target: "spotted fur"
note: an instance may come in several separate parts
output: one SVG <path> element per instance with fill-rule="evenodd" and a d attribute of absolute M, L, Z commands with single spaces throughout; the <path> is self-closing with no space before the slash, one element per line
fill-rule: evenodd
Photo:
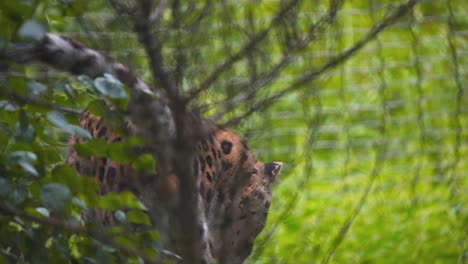
<path fill-rule="evenodd" d="M 200 177 L 200 194 L 208 226 L 202 226 L 203 232 L 207 231 L 211 255 L 221 263 L 233 264 L 242 263 L 251 253 L 255 239 L 264 227 L 271 200 L 271 186 L 281 167 L 281 163 L 263 163 L 256 160 L 254 155 L 242 139 L 231 131 L 210 124 L 207 135 L 196 146 L 196 158 L 193 162 L 194 169 Z M 133 90 L 151 94 L 149 87 L 145 83 L 134 76 L 129 69 L 96 51 L 72 40 L 58 35 L 47 33 L 37 47 L 29 50 L 29 46 L 21 47 L 11 57 L 22 63 L 31 60 L 36 60 L 61 70 L 70 72 L 77 75 L 82 74 L 95 78 L 106 73 L 111 74 Z M 168 203 L 177 198 L 179 189 L 179 180 L 176 174 L 166 175 L 159 185 L 159 190 L 149 190 L 150 194 L 139 192 L 138 185 L 145 185 L 144 178 L 137 177 L 129 164 L 120 164 L 107 158 L 79 156 L 72 146 L 77 143 L 84 143 L 84 138 L 72 137 L 70 141 L 70 150 L 67 160 L 81 175 L 93 176 L 98 184 L 100 194 L 127 190 L 135 193 L 150 211 L 159 203 Z M 115 128 L 103 118 L 94 116 L 85 110 L 80 119 L 80 125 L 89 132 L 93 138 L 99 138 L 109 143 L 125 140 L 125 136 L 135 134 L 135 127 L 130 126 L 117 129 L 122 133 L 115 133 Z M 97 211 L 94 219 L 106 225 L 116 224 L 111 211 Z"/>
<path fill-rule="evenodd" d="M 193 165 L 200 178 L 200 192 L 203 202 L 208 225 L 208 237 L 211 255 L 221 263 L 242 263 L 251 253 L 255 239 L 264 228 L 271 199 L 271 186 L 281 167 L 281 163 L 264 163 L 257 161 L 254 155 L 245 142 L 240 137 L 229 130 L 211 124 L 210 133 L 196 145 L 196 158 Z M 91 158 L 80 157 L 71 146 L 67 160 L 81 175 L 94 176 L 99 187 L 99 193 L 104 194 L 110 191 L 119 192 L 125 190 L 133 191 L 138 196 L 140 195 L 134 186 L 137 180 L 129 164 L 120 164 L 106 158 L 89 157 Z M 80 125 L 89 131 L 93 138 L 100 138 L 110 143 L 123 140 L 121 136 L 114 133 L 107 122 L 101 118 L 92 115 L 86 111 L 81 116 Z M 177 195 L 178 187 L 178 178 L 174 175 L 170 175 L 157 192 L 157 201 L 150 201 L 142 199 L 147 207 L 152 208 L 151 202 L 167 202 L 173 199 Z M 95 218 L 104 225 L 116 224 L 111 212 L 101 210 L 96 212 Z M 83 138 L 73 137 L 70 141 L 70 145 L 83 142 Z M 134 134 L 134 128 L 123 128 L 123 134 Z"/>

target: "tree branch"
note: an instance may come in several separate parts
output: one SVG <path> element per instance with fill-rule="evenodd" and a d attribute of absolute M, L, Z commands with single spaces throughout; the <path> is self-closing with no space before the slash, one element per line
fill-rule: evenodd
<path fill-rule="evenodd" d="M 323 119 L 323 107 L 321 97 L 318 97 L 315 103 L 315 107 L 314 116 L 311 115 L 310 104 L 305 102 L 307 97 L 308 96 L 304 96 L 304 101 L 300 103 L 302 105 L 303 113 L 306 122 L 307 130 L 306 134 L 308 134 L 301 159 L 305 160 L 304 169 L 304 173 L 305 177 L 298 183 L 295 194 L 282 206 L 283 210 L 271 226 L 268 233 L 264 235 L 260 241 L 256 242 L 258 250 L 254 253 L 253 259 L 261 255 L 267 244 L 275 233 L 282 223 L 287 222 L 288 218 L 298 205 L 298 201 L 301 197 L 302 194 L 306 192 L 308 186 L 307 184 L 314 173 L 314 165 L 313 161 L 314 149 Z M 296 161 L 292 163 L 297 165 Z M 318 89 L 316 92 L 319 93 Z"/>
<path fill-rule="evenodd" d="M 232 55 L 231 55 L 229 59 L 215 69 L 201 84 L 190 89 L 188 100 L 195 98 L 198 94 L 207 89 L 226 71 L 230 69 L 237 62 L 242 59 L 248 54 L 250 50 L 254 49 L 269 33 L 274 26 L 276 26 L 291 9 L 298 4 L 299 0 L 292 0 L 282 8 L 278 12 L 273 19 L 272 19 L 267 27 L 252 37 L 239 51 Z"/>
<path fill-rule="evenodd" d="M 300 41 L 296 41 L 285 50 L 280 60 L 268 71 L 262 73 L 255 78 L 250 80 L 247 82 L 239 84 L 238 86 L 243 88 L 244 92 L 227 102 L 223 102 L 225 105 L 222 111 L 218 112 L 209 119 L 217 121 L 235 108 L 241 103 L 246 103 L 249 99 L 253 100 L 256 93 L 258 93 L 258 88 L 267 86 L 280 76 L 282 71 L 293 61 L 294 54 L 304 50 L 312 41 L 316 39 L 318 35 L 324 32 L 328 25 L 332 23 L 335 19 L 339 8 L 343 1 L 336 2 L 332 1 L 333 2 L 328 13 L 320 18 L 316 23 L 312 23 L 308 26 L 309 30 L 307 35 Z"/>
<path fill-rule="evenodd" d="M 182 26 L 183 30 L 191 31 L 196 28 L 199 27 L 200 23 L 203 19 L 207 17 L 208 14 L 211 10 L 212 4 L 212 0 L 207 0 L 199 13 L 192 19 Z"/>
<path fill-rule="evenodd" d="M 10 43 L 7 50 L 0 52 L 0 59 L 7 60 L 23 64 L 37 61 L 48 65 L 61 71 L 66 71 L 78 75 L 82 74 L 94 78 L 101 76 L 105 73 L 109 73 L 131 88 L 131 92 L 142 92 L 151 96 L 152 93 L 148 85 L 141 80 L 134 76 L 132 72 L 123 65 L 96 51 L 68 38 L 54 34 L 46 33 L 40 43 Z"/>
<path fill-rule="evenodd" d="M 160 18 L 163 12 L 165 7 L 166 7 L 167 1 L 168 0 L 160 0 L 157 7 L 156 8 L 150 15 L 149 18 L 149 22 L 152 23 L 153 23 Z"/>
<path fill-rule="evenodd" d="M 195 144 L 204 134 L 202 120 L 187 108 L 187 102 L 180 95 L 179 87 L 165 70 L 161 52 L 162 48 L 156 37 L 151 34 L 148 11 L 151 6 L 151 0 L 140 0 L 140 17 L 135 17 L 135 31 L 148 56 L 154 80 L 160 81 L 169 99 L 170 114 L 173 125 L 172 131 L 168 127 L 160 126 L 154 129 L 165 130 L 165 137 L 160 137 L 154 154 L 158 161 L 163 163 L 163 169 L 159 171 L 159 178 L 164 181 L 171 175 L 175 174 L 179 182 L 178 198 L 174 205 L 169 205 L 162 209 L 167 213 L 168 222 L 166 231 L 171 241 L 171 245 L 175 247 L 184 260 L 193 263 L 207 263 L 213 261 L 208 244 L 208 232 L 203 203 L 199 195 L 200 177 L 194 170 L 193 166 Z M 155 131 L 149 128 L 147 131 Z M 190 124 L 190 128 L 186 127 Z"/>
<path fill-rule="evenodd" d="M 177 85 L 181 84 L 185 74 L 187 60 L 186 62 L 186 52 L 181 41 L 179 41 L 175 44 L 173 58 L 175 62 L 175 68 L 172 75 Z M 183 18 L 181 12 L 180 1 L 173 1 L 171 7 L 171 14 L 173 18 L 171 25 L 172 31 L 176 32 L 176 38 L 180 39 L 183 33 L 180 29 Z"/>
<path fill-rule="evenodd" d="M 344 62 L 360 50 L 386 28 L 391 25 L 408 12 L 408 10 L 412 9 L 418 1 L 416 0 L 411 0 L 401 5 L 396 10 L 377 24 L 360 40 L 351 47 L 330 60 L 321 67 L 304 75 L 300 78 L 284 89 L 267 98 L 260 101 L 250 107 L 248 111 L 231 119 L 224 123 L 225 126 L 235 125 L 248 116 L 257 111 L 263 110 L 269 107 L 279 99 L 285 95 L 300 88 L 325 72 Z"/>
<path fill-rule="evenodd" d="M 164 68 L 163 58 L 161 54 L 161 50 L 162 48 L 155 38 L 151 32 L 150 27 L 151 24 L 148 11 L 151 7 L 150 1 L 143 0 L 139 2 L 140 4 L 140 10 L 139 15 L 142 17 L 134 17 L 135 21 L 134 29 L 138 36 L 138 40 L 143 46 L 148 57 L 152 74 L 154 80 L 159 80 L 163 88 L 166 92 L 168 96 L 171 100 L 178 101 L 179 99 L 179 89 L 175 82 L 171 78 Z"/>
<path fill-rule="evenodd" d="M 348 217 L 341 226 L 337 235 L 332 240 L 330 248 L 327 250 L 325 258 L 320 262 L 323 264 L 328 264 L 337 249 L 345 237 L 357 216 L 358 216 L 366 202 L 369 194 L 372 189 L 375 180 L 379 174 L 386 154 L 386 147 L 381 147 L 378 152 L 374 163 L 374 167 L 371 173 L 369 181 L 364 190 L 360 198 L 351 214 Z"/>
<path fill-rule="evenodd" d="M 23 63 L 38 61 L 63 71 L 68 71 L 75 74 L 85 74 L 92 78 L 108 73 L 113 75 L 123 83 L 130 87 L 130 98 L 127 109 L 126 115 L 136 128 L 136 134 L 146 140 L 146 146 L 158 162 L 158 170 L 161 177 L 168 176 L 173 169 L 175 153 L 174 145 L 176 142 L 174 117 L 166 101 L 157 93 L 152 93 L 147 85 L 136 77 L 124 66 L 81 44 L 60 36 L 52 34 L 45 34 L 42 41 L 36 44 L 32 43 L 13 43 L 8 46 L 8 50 L 0 52 L 0 59 L 8 59 L 16 62 Z M 163 239 L 171 232 L 162 226 L 161 219 L 173 217 L 179 217 L 163 209 L 164 204 L 151 205 L 145 204 L 153 209 L 149 213 L 150 217 L 158 230 Z M 160 177 L 154 178 L 151 182 L 141 187 L 140 193 L 154 194 L 154 190 L 159 190 Z M 158 201 L 157 197 L 150 197 L 151 200 Z M 181 200 L 185 203 L 191 200 Z M 165 241 L 170 248 L 170 242 Z M 187 166 L 193 163 L 186 162 Z"/>

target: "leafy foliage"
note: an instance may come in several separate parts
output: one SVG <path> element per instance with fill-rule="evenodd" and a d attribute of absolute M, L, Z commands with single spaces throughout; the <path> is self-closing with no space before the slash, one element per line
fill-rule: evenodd
<path fill-rule="evenodd" d="M 276 101 L 273 107 L 245 118 L 239 129 L 261 159 L 281 160 L 287 165 L 274 192 L 274 201 L 269 217 L 267 229 L 257 241 L 250 263 L 371 262 L 461 262 L 466 259 L 467 209 L 467 142 L 466 49 L 467 4 L 461 0 L 421 2 L 404 21 L 384 33 L 345 63 Z M 92 138 L 76 121 L 77 113 L 86 106 L 94 115 L 109 116 L 103 97 L 125 110 L 127 99 L 127 89 L 111 75 L 90 79 L 84 76 L 74 80 L 42 67 L 7 65 L 0 62 L 0 210 L 0 263 L 138 263 L 136 255 L 153 257 L 159 253 L 150 247 L 159 237 L 155 231 L 127 232 L 126 228 L 150 225 L 145 209 L 131 192 L 97 196 L 97 186 L 92 178 L 78 176 L 70 166 L 64 164 L 67 138 L 71 135 Z M 313 44 L 290 55 L 294 63 L 250 96 L 252 100 L 234 101 L 249 91 L 249 81 L 271 69 L 271 62 L 279 62 L 284 48 L 301 38 L 292 34 L 292 29 L 305 29 L 327 9 L 326 3 L 304 1 L 299 10 L 295 10 L 281 24 L 284 29 L 268 35 L 262 45 L 251 50 L 247 59 L 220 75 L 215 85 L 192 100 L 208 117 L 226 111 L 219 119 L 226 121 L 249 110 L 257 101 L 290 85 L 303 73 L 320 66 L 344 49 L 349 47 L 382 18 L 392 1 L 384 1 L 378 6 L 370 1 L 347 1 L 336 21 L 322 34 L 316 34 Z M 185 91 L 199 84 L 268 21 L 285 1 L 241 2 L 228 1 L 213 6 L 210 15 L 197 21 L 205 3 L 197 0 L 192 9 L 183 5 L 179 11 L 192 12 L 176 25 L 167 22 L 178 15 L 177 10 L 165 12 L 156 30 L 167 48 L 162 51 L 178 85 Z M 134 35 L 129 34 L 125 18 L 112 15 L 110 7 L 101 1 L 0 1 L 0 47 L 11 40 L 26 39 L 39 40 L 46 28 L 70 35 L 103 50 L 134 68 L 146 81 L 150 79 L 145 56 Z M 74 147 L 83 156 L 109 157 L 118 162 L 131 162 L 134 168 L 148 172 L 157 170 L 157 163 L 150 155 L 132 156 L 128 150 L 143 143 L 141 139 L 131 137 L 128 141 L 109 144 L 97 138 Z M 123 227 L 96 228 L 80 225 L 82 212 L 98 208 L 115 210 L 114 215 Z"/>

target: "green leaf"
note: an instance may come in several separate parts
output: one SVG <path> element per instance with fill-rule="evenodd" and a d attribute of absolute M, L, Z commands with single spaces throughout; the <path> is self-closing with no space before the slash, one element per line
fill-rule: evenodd
<path fill-rule="evenodd" d="M 85 210 L 89 208 L 87 207 L 85 202 L 82 200 L 78 198 L 74 197 L 72 200 L 72 204 L 83 210 Z"/>
<path fill-rule="evenodd" d="M 46 164 L 53 164 L 59 162 L 63 160 L 62 156 L 57 147 L 53 146 L 35 145 L 34 151 L 36 152 L 40 152 L 40 160 Z"/>
<path fill-rule="evenodd" d="M 25 78 L 24 77 L 14 76 L 13 77 L 9 77 L 7 80 L 7 84 L 12 87 L 14 87 L 14 94 L 20 96 L 27 96 L 27 83 Z"/>
<path fill-rule="evenodd" d="M 86 130 L 78 126 L 74 125 L 70 125 L 64 129 L 64 130 L 70 134 L 82 137 L 88 139 L 92 139 L 92 137 L 90 133 Z"/>
<path fill-rule="evenodd" d="M 146 232 L 150 237 L 153 241 L 158 241 L 160 240 L 160 236 L 158 232 L 155 230 L 150 230 Z"/>
<path fill-rule="evenodd" d="M 117 242 L 122 245 L 128 248 L 130 248 L 135 247 L 133 246 L 141 243 L 138 241 L 138 237 L 137 237 L 133 235 L 127 235 L 125 236 L 118 236 L 114 238 L 116 242 Z"/>
<path fill-rule="evenodd" d="M 108 157 L 114 161 L 116 162 L 123 163 L 127 163 L 133 160 L 135 157 L 132 145 L 125 141 L 121 142 L 118 142 L 110 144 L 108 150 Z"/>
<path fill-rule="evenodd" d="M 32 97 L 36 97 L 44 93 L 47 89 L 48 88 L 44 85 L 38 82 L 34 81 L 29 81 L 27 84 L 27 86 L 28 96 Z"/>
<path fill-rule="evenodd" d="M 40 194 L 43 203 L 45 207 L 51 209 L 60 211 L 64 209 L 70 200 L 71 198 L 71 193 L 67 186 L 60 184 L 54 183 L 46 184 L 42 186 Z"/>
<path fill-rule="evenodd" d="M 51 216 L 50 215 L 50 213 L 48 209 L 43 207 L 38 207 L 37 209 L 36 207 L 36 212 L 37 212 L 41 215 L 47 217 Z"/>
<path fill-rule="evenodd" d="M 0 178 L 0 197 L 4 198 L 11 192 L 12 188 L 11 182 L 8 179 L 4 178 Z"/>
<path fill-rule="evenodd" d="M 99 208 L 110 210 L 116 210 L 124 208 L 124 207 L 129 208 L 144 210 L 146 210 L 145 206 L 137 199 L 133 193 L 129 192 L 122 192 L 118 193 L 110 192 L 103 196 L 98 199 L 97 206 Z"/>
<path fill-rule="evenodd" d="M 138 224 L 151 225 L 151 222 L 147 214 L 144 212 L 140 210 L 131 210 L 126 213 L 126 217 L 130 223 Z"/>
<path fill-rule="evenodd" d="M 86 204 L 86 205 L 91 207 L 97 203 L 98 197 L 98 186 L 95 179 L 92 177 L 80 177 L 80 189 L 79 198 L 83 200 Z"/>
<path fill-rule="evenodd" d="M 69 186 L 74 192 L 78 190 L 80 186 L 81 180 L 82 179 L 77 173 L 70 165 L 66 164 L 63 164 L 56 166 L 52 169 L 51 174 L 51 181 Z"/>
<path fill-rule="evenodd" d="M 127 98 L 127 94 L 126 93 L 123 85 L 120 81 L 110 74 L 104 74 L 104 76 L 102 77 L 97 77 L 94 82 L 94 85 L 99 92 L 104 95 L 110 98 L 119 99 Z"/>
<path fill-rule="evenodd" d="M 31 124 L 30 120 L 29 115 L 26 111 L 22 110 L 18 112 L 19 116 L 19 121 L 16 123 L 15 128 L 15 135 L 14 137 L 16 141 L 21 141 L 25 142 L 30 143 L 34 140 L 35 134 L 34 128 Z"/>
<path fill-rule="evenodd" d="M 11 153 L 8 157 L 8 161 L 17 164 L 27 172 L 37 177 L 38 173 L 33 164 L 37 159 L 37 158 L 36 154 L 28 151 L 16 151 Z"/>
<path fill-rule="evenodd" d="M 34 141 L 35 135 L 35 130 L 34 128 L 30 123 L 22 125 L 20 122 L 17 122 L 15 126 L 15 132 L 14 139 L 19 142 L 25 142 L 30 143 Z"/>
<path fill-rule="evenodd" d="M 117 220 L 118 221 L 121 223 L 126 223 L 127 221 L 125 213 L 121 210 L 118 210 L 114 212 L 114 216 Z"/>
<path fill-rule="evenodd" d="M 23 38 L 28 40 L 37 41 L 37 42 L 43 39 L 44 36 L 46 32 L 45 27 L 39 22 L 35 20 L 27 20 L 21 27 L 18 32 L 18 35 Z"/>
<path fill-rule="evenodd" d="M 29 194 L 28 190 L 26 186 L 22 184 L 16 184 L 15 188 L 13 190 L 10 194 L 8 198 L 8 200 L 12 202 L 13 204 L 17 204 L 21 203 L 27 199 L 29 195 Z"/>
<path fill-rule="evenodd" d="M 92 79 L 89 77 L 85 75 L 80 75 L 79 77 L 78 75 L 78 80 L 86 86 L 89 90 L 94 92 L 95 91 L 94 87 L 94 83 Z"/>
<path fill-rule="evenodd" d="M 134 147 L 139 146 L 144 144 L 146 142 L 141 138 L 136 136 L 133 136 L 126 138 L 125 142 L 131 146 Z"/>
<path fill-rule="evenodd" d="M 156 173 L 156 163 L 152 155 L 147 153 L 139 156 L 132 164 L 132 168 L 133 168 L 138 171 L 150 173 Z"/>
<path fill-rule="evenodd" d="M 13 112 L 17 110 L 18 109 L 15 105 L 8 101 L 4 100 L 0 100 L 0 110 L 5 111 Z"/>
<path fill-rule="evenodd" d="M 117 210 L 123 207 L 122 206 L 120 203 L 120 200 L 117 194 L 115 193 L 108 193 L 104 196 L 100 197 L 99 201 L 98 199 L 97 207 L 99 208 L 111 210 Z"/>
<path fill-rule="evenodd" d="M 85 210 L 89 208 L 87 207 L 85 202 L 82 200 L 78 198 L 74 197 L 73 196 L 72 203 L 74 205 L 75 205 L 82 210 Z"/>
<path fill-rule="evenodd" d="M 59 84 L 55 84 L 53 88 L 54 88 L 55 91 L 60 91 L 64 93 L 67 97 L 67 98 L 72 99 L 72 100 L 76 98 L 76 94 L 75 93 L 74 88 L 71 87 L 70 84 L 66 83 L 62 85 Z"/>
<path fill-rule="evenodd" d="M 106 104 L 103 100 L 99 99 L 98 100 L 94 100 L 89 103 L 87 107 L 88 110 L 91 114 L 102 117 L 107 115 L 108 108 Z"/>
<path fill-rule="evenodd" d="M 47 114 L 47 119 L 54 125 L 58 127 L 62 127 L 70 125 L 69 124 L 62 113 L 57 111 L 52 111 Z"/>
<path fill-rule="evenodd" d="M 52 112 L 47 113 L 47 119 L 55 126 L 65 132 L 74 135 L 80 136 L 87 139 L 91 139 L 92 137 L 89 132 L 82 128 L 78 126 L 69 124 L 65 117 L 61 112 L 55 111 L 50 111 Z"/>
<path fill-rule="evenodd" d="M 73 146 L 76 151 L 82 156 L 87 157 L 96 156 L 101 157 L 105 157 L 108 149 L 109 148 L 109 144 L 105 141 L 101 139 L 92 139 L 85 143 L 78 143 Z"/>

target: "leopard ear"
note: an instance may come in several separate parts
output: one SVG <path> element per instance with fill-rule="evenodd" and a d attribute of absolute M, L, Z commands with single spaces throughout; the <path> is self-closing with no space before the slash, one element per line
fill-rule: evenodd
<path fill-rule="evenodd" d="M 283 164 L 282 162 L 269 162 L 264 165 L 264 168 L 265 174 L 269 176 L 271 180 L 271 182 L 273 182 L 275 181 L 277 176 L 278 176 Z"/>

